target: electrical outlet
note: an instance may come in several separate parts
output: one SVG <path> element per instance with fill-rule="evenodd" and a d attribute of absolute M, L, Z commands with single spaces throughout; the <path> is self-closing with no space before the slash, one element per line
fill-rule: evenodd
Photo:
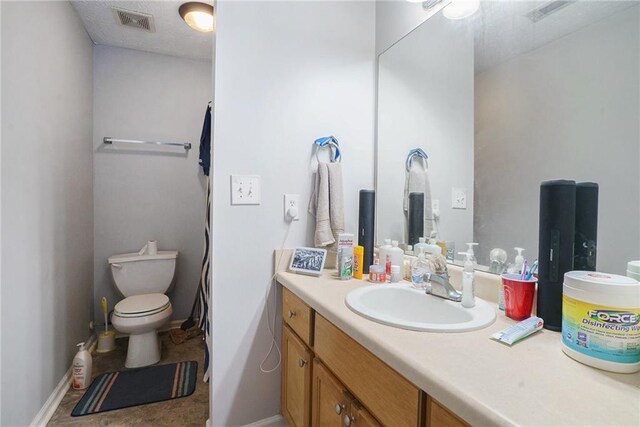
<path fill-rule="evenodd" d="M 439 200 L 435 199 L 433 199 L 432 202 L 432 216 L 433 214 L 434 218 L 438 218 L 440 214 L 440 205 Z"/>
<path fill-rule="evenodd" d="M 299 221 L 299 194 L 284 194 L 284 218 L 286 222 L 293 221 Z"/>
<path fill-rule="evenodd" d="M 452 209 L 467 209 L 467 199 L 466 190 L 461 188 L 452 188 Z"/>
<path fill-rule="evenodd" d="M 260 205 L 260 176 L 256 175 L 231 175 L 231 205 Z"/>

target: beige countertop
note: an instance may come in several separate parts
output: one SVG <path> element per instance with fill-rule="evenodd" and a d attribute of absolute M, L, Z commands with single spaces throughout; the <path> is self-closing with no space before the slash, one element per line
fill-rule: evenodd
<path fill-rule="evenodd" d="M 499 312 L 495 323 L 482 330 L 459 333 L 435 333 L 404 330 L 376 323 L 354 313 L 345 305 L 344 298 L 350 290 L 370 284 L 360 280 L 343 281 L 333 278 L 333 271 L 327 271 L 319 278 L 284 272 L 278 273 L 277 280 L 322 315 L 418 387 L 473 425 L 533 425 L 537 426 L 640 425 L 640 374 L 615 374 L 589 367 L 573 360 L 561 352 L 561 333 L 543 330 L 510 347 L 489 339 L 489 335 L 515 323 Z M 452 272 L 453 279 L 458 275 Z"/>

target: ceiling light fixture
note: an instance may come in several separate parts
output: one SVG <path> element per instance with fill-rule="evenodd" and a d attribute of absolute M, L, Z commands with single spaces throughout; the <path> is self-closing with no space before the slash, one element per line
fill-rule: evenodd
<path fill-rule="evenodd" d="M 446 18 L 451 19 L 457 20 L 464 19 L 474 14 L 479 8 L 480 4 L 480 0 L 452 0 L 443 10 L 443 14 Z"/>
<path fill-rule="evenodd" d="M 214 23 L 213 14 L 214 10 L 212 6 L 208 4 L 199 2 L 190 2 L 182 4 L 179 8 L 179 14 L 189 27 L 201 32 L 213 32 L 213 21 Z"/>

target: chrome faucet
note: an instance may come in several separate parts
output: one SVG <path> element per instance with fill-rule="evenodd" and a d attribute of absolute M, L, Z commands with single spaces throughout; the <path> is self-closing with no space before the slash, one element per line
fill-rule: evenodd
<path fill-rule="evenodd" d="M 462 299 L 462 294 L 454 289 L 449 280 L 449 276 L 447 270 L 443 274 L 425 273 L 422 280 L 431 284 L 431 286 L 427 288 L 426 293 L 445 299 L 451 300 L 459 303 Z"/>

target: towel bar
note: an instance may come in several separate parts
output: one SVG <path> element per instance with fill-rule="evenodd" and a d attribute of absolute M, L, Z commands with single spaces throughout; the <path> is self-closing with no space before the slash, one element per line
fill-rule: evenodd
<path fill-rule="evenodd" d="M 182 147 L 186 150 L 191 150 L 191 143 L 173 142 L 148 141 L 135 140 L 123 139 L 118 139 L 110 137 L 103 137 L 103 144 L 123 143 L 138 144 L 147 144 L 167 146 L 178 146 Z"/>

